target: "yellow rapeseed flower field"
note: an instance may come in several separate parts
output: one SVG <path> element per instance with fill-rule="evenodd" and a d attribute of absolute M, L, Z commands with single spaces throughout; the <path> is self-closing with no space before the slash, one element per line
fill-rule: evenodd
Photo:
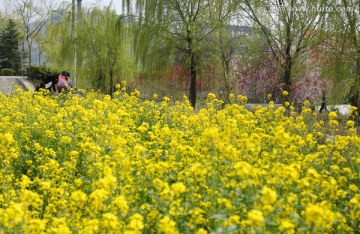
<path fill-rule="evenodd" d="M 209 95 L 206 107 L 195 113 L 186 98 L 181 102 L 170 104 L 168 97 L 161 100 L 155 94 L 153 100 L 140 100 L 138 91 L 127 94 L 125 89 L 118 85 L 114 97 L 90 91 L 84 98 L 73 95 L 50 96 L 45 92 L 24 92 L 19 89 L 5 96 L 0 94 L 0 233 L 269 233 L 351 233 L 360 231 L 360 139 L 357 135 L 353 118 L 341 124 L 335 111 L 321 116 L 305 106 L 301 114 L 295 113 L 289 105 L 276 109 L 271 101 L 268 107 L 257 106 L 250 112 L 245 107 L 246 97 L 231 98 L 232 103 L 222 108 L 223 104 L 213 93 Z"/>

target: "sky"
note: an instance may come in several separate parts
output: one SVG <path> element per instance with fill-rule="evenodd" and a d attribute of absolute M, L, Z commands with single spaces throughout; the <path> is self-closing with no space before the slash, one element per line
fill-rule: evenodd
<path fill-rule="evenodd" d="M 108 6 L 112 1 L 112 5 L 116 10 L 119 15 L 121 12 L 121 10 L 122 0 L 82 0 L 82 4 L 84 7 L 87 6 L 99 5 L 102 6 Z M 0 0 L 0 10 L 3 11 L 4 11 L 5 3 L 3 3 L 7 0 Z M 63 1 L 70 2 L 71 2 L 71 0 L 65 0 Z M 57 0 L 57 2 L 61 2 L 61 0 Z M 33 0 L 35 1 L 37 0 Z"/>
<path fill-rule="evenodd" d="M 82 0 L 82 4 L 88 6 L 90 6 L 94 4 L 98 4 L 99 3 L 101 5 L 108 6 L 112 1 L 112 6 L 114 6 L 117 12 L 120 13 L 121 13 L 121 10 L 122 0 Z"/>

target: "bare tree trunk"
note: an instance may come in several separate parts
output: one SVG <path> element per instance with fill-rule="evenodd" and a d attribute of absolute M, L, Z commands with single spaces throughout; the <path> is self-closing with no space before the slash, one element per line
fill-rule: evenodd
<path fill-rule="evenodd" d="M 229 103 L 230 101 L 229 97 L 230 93 L 230 60 L 229 56 L 223 53 L 222 54 L 222 58 L 223 76 L 225 88 L 225 95 L 224 99 L 225 99 L 224 105 Z"/>
<path fill-rule="evenodd" d="M 190 58 L 190 76 L 191 74 L 189 93 L 190 93 L 189 97 L 190 103 L 193 108 L 195 108 L 196 104 L 196 82 L 197 76 L 196 65 L 196 60 L 195 55 L 193 49 L 193 41 L 191 36 L 191 32 L 188 28 L 187 33 L 187 38 L 186 38 L 188 49 L 188 54 Z"/>
<path fill-rule="evenodd" d="M 31 69 L 30 70 L 32 63 L 32 57 L 31 59 L 32 55 L 31 57 L 32 50 L 31 45 L 28 41 L 28 65 L 27 70 L 28 78 L 30 79 L 32 78 L 30 73 Z"/>
<path fill-rule="evenodd" d="M 348 13 L 348 17 L 351 36 L 352 45 L 354 46 L 356 50 L 355 67 L 355 83 L 352 87 L 350 91 L 350 96 L 349 100 L 351 105 L 360 108 L 360 96 L 359 98 L 360 92 L 359 88 L 360 84 L 360 44 L 359 44 L 357 36 L 356 19 L 351 17 Z"/>
<path fill-rule="evenodd" d="M 291 90 L 290 89 L 292 83 L 291 78 L 292 62 L 293 64 L 291 53 L 291 22 L 292 21 L 288 22 L 286 26 L 285 51 L 285 68 L 283 77 L 283 81 L 285 85 L 284 89 L 290 93 Z"/>
<path fill-rule="evenodd" d="M 81 5 L 82 1 L 83 0 L 77 0 L 77 19 L 79 20 L 81 18 L 82 4 Z"/>
<path fill-rule="evenodd" d="M 283 77 L 283 81 L 285 85 L 284 89 L 290 93 L 290 88 L 292 84 L 291 74 L 292 66 L 292 62 L 293 64 L 292 58 L 289 51 L 289 53 L 286 54 L 285 59 L 285 68 Z"/>
<path fill-rule="evenodd" d="M 31 67 L 32 63 L 32 55 L 31 57 L 32 49 L 30 42 L 28 45 L 28 53 L 29 53 L 28 57 L 29 55 L 28 60 L 28 66 Z"/>
<path fill-rule="evenodd" d="M 191 81 L 190 82 L 190 102 L 192 107 L 195 108 L 196 104 L 196 81 L 197 77 L 196 66 L 195 56 L 193 52 L 191 52 L 190 57 L 191 57 L 190 66 Z"/>
<path fill-rule="evenodd" d="M 360 84 L 360 49 L 357 53 L 356 63 L 355 72 L 355 85 L 353 85 L 351 91 L 350 89 L 350 94 L 349 101 L 352 106 L 357 106 L 355 107 L 360 108 L 359 86 Z"/>
<path fill-rule="evenodd" d="M 108 94 L 112 97 L 114 91 L 114 87 L 113 72 L 113 68 L 111 68 L 109 76 L 110 76 L 110 94 Z"/>
<path fill-rule="evenodd" d="M 41 53 L 42 55 L 41 50 L 40 42 L 38 42 L 38 46 L 39 52 L 38 57 L 39 55 L 39 61 L 38 59 L 39 63 L 39 66 L 41 66 Z"/>

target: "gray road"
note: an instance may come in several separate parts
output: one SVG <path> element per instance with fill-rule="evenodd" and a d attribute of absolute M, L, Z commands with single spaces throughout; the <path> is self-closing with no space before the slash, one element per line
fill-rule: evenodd
<path fill-rule="evenodd" d="M 30 82 L 28 81 L 26 77 L 16 76 L 0 76 L 0 92 L 5 95 L 12 91 L 12 90 L 16 89 L 17 86 L 20 86 L 23 90 L 27 91 L 33 89 L 35 89 L 34 85 Z"/>

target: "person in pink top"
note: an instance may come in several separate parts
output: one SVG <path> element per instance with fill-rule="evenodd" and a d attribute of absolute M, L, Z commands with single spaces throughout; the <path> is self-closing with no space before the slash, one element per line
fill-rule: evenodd
<path fill-rule="evenodd" d="M 57 82 L 58 92 L 61 93 L 62 91 L 66 91 L 65 92 L 69 91 L 69 80 L 67 74 L 69 74 L 65 71 L 63 71 L 58 77 Z"/>

